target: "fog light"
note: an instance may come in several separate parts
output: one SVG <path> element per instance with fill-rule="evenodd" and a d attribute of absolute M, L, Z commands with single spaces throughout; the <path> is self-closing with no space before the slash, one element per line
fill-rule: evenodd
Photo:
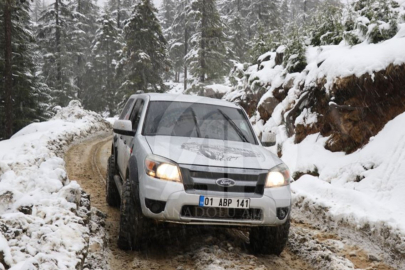
<path fill-rule="evenodd" d="M 166 202 L 162 201 L 153 200 L 145 198 L 145 204 L 146 206 L 152 213 L 157 214 L 161 213 L 165 208 Z"/>
<path fill-rule="evenodd" d="M 283 208 L 277 208 L 277 215 L 278 219 L 282 220 L 286 218 L 288 214 L 289 210 L 289 207 L 285 207 Z"/>

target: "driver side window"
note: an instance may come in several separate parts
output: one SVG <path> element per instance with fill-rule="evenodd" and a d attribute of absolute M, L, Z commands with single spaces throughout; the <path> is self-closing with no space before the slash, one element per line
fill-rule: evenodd
<path fill-rule="evenodd" d="M 130 119 L 132 123 L 132 130 L 136 132 L 138 128 L 144 105 L 144 100 L 140 99 L 138 99 L 131 114 L 131 115 Z"/>

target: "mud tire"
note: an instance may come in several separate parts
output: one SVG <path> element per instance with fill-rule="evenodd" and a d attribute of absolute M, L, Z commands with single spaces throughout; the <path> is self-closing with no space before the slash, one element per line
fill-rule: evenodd
<path fill-rule="evenodd" d="M 121 202 L 120 195 L 114 180 L 114 176 L 117 175 L 116 164 L 114 155 L 111 155 L 108 160 L 107 176 L 106 183 L 106 200 L 109 206 L 114 207 L 119 207 Z"/>
<path fill-rule="evenodd" d="M 142 212 L 139 196 L 139 183 L 137 177 L 138 173 L 137 171 L 133 173 L 136 177 L 135 181 L 129 177 L 129 173 L 127 173 L 127 178 L 123 186 L 120 213 L 120 224 L 118 242 L 118 248 L 125 250 L 140 250 L 144 248 L 147 241 L 151 236 L 150 233 L 153 228 L 151 220 L 145 217 Z"/>
<path fill-rule="evenodd" d="M 260 254 L 273 254 L 279 256 L 285 247 L 288 240 L 289 231 L 290 225 L 290 218 L 287 218 L 286 222 L 282 225 L 275 227 L 253 227 L 250 232 L 250 243 L 253 253 Z"/>

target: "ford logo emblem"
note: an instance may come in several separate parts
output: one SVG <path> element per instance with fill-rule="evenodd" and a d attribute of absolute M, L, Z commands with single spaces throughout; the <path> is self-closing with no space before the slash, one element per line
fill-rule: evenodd
<path fill-rule="evenodd" d="M 228 178 L 221 178 L 216 181 L 216 183 L 218 186 L 227 187 L 231 187 L 235 185 L 237 183 L 233 180 Z"/>

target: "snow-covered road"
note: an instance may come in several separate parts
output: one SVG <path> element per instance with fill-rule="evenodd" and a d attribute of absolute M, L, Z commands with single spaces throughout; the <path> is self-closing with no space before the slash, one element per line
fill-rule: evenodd
<path fill-rule="evenodd" d="M 168 228 L 167 234 L 158 239 L 152 239 L 146 252 L 131 252 L 119 250 L 116 244 L 119 222 L 119 209 L 109 207 L 105 202 L 104 177 L 106 170 L 107 159 L 110 153 L 111 136 L 105 135 L 87 139 L 71 147 L 65 158 L 69 178 L 77 180 L 80 185 L 91 197 L 92 206 L 97 208 L 106 214 L 106 219 L 98 219 L 94 225 L 94 237 L 85 266 L 91 269 L 225 269 L 357 269 L 393 269 L 378 260 L 370 250 L 365 250 L 350 239 L 344 239 L 320 227 L 313 227 L 299 220 L 295 220 L 292 225 L 289 244 L 287 248 L 280 257 L 272 256 L 253 256 L 249 250 L 247 232 L 235 229 L 205 228 L 188 227 L 184 230 L 178 227 Z M 107 235 L 104 243 L 102 239 L 104 229 Z"/>

